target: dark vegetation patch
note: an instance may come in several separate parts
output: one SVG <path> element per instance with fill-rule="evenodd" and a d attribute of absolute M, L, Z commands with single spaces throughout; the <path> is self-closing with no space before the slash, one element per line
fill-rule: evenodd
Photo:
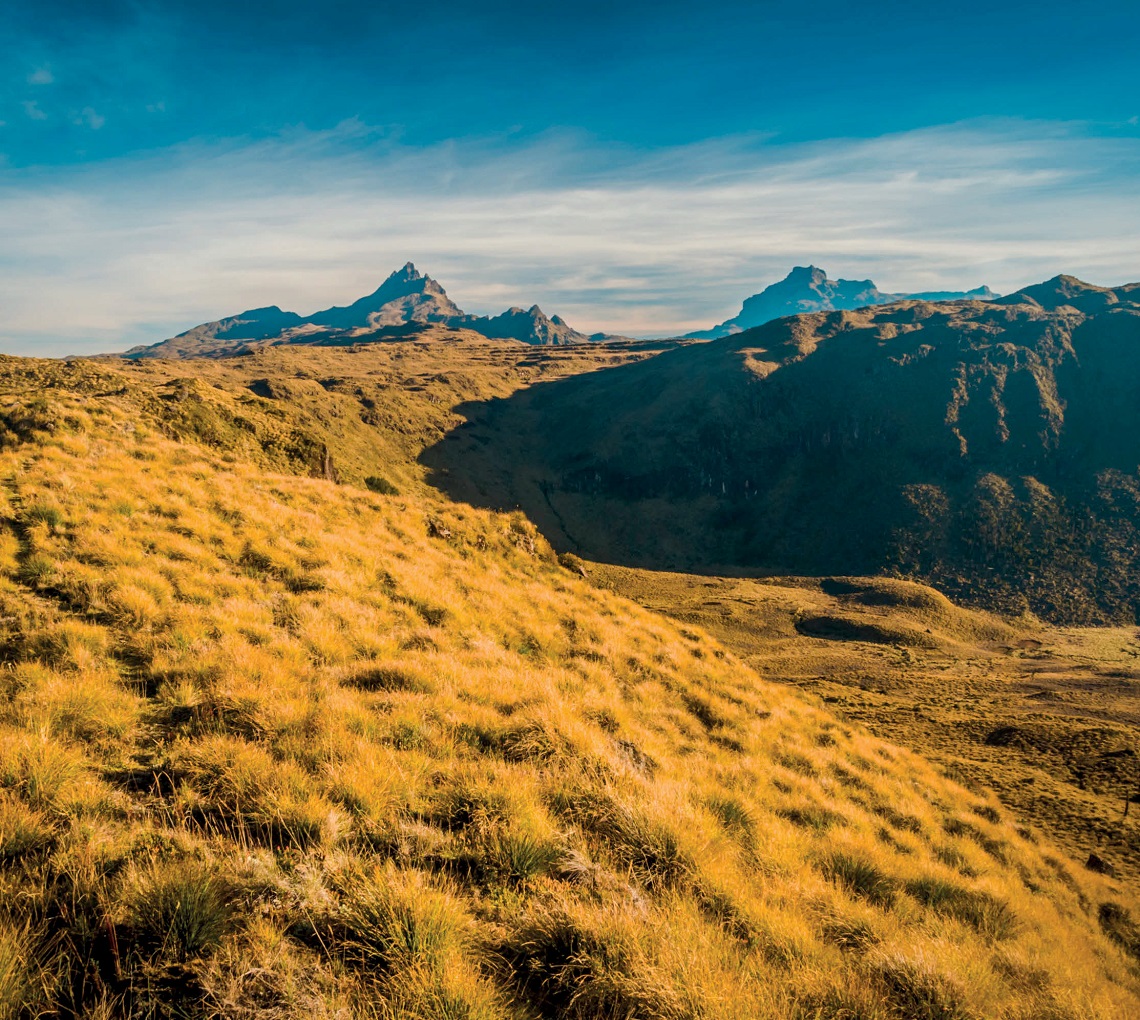
<path fill-rule="evenodd" d="M 1098 907 L 1097 917 L 1101 930 L 1113 941 L 1136 960 L 1140 962 L 1140 925 L 1133 917 L 1128 908 L 1114 902 L 1105 902 Z"/>
<path fill-rule="evenodd" d="M 930 876 L 905 883 L 905 890 L 922 904 L 940 914 L 968 924 L 987 938 L 1002 939 L 1010 937 L 1016 931 L 1017 919 L 1007 904 L 986 893 L 964 887 L 937 877 Z"/>
<path fill-rule="evenodd" d="M 900 884 L 897 879 L 883 871 L 878 865 L 864 858 L 837 851 L 819 861 L 818 867 L 823 875 L 852 894 L 885 909 L 889 909 L 897 898 Z"/>

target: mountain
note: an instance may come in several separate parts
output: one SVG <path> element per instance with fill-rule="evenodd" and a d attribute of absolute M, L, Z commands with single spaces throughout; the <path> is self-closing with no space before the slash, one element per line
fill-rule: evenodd
<path fill-rule="evenodd" d="M 202 324 L 158 345 L 140 346 L 132 349 L 125 354 L 129 357 L 170 356 L 206 356 L 229 352 L 245 343 L 283 334 L 306 323 L 297 313 L 283 311 L 277 305 L 265 308 L 251 309 L 225 319 Z"/>
<path fill-rule="evenodd" d="M 1061 277 L 994 302 L 907 302 L 784 318 L 705 344 L 688 345 L 640 363 L 533 387 L 508 399 L 466 409 L 472 424 L 424 454 L 438 484 L 459 500 L 491 506 L 522 506 L 558 547 L 604 562 L 693 571 L 822 574 L 902 573 L 981 606 L 1073 623 L 1136 622 L 1140 611 L 1140 287 L 1102 288 Z"/>
<path fill-rule="evenodd" d="M 132 348 L 123 355 L 129 359 L 204 357 L 218 357 L 247 352 L 261 345 L 341 345 L 407 337 L 417 331 L 406 328 L 433 325 L 475 332 L 492 339 L 511 339 L 534 345 L 561 345 L 620 338 L 599 334 L 588 336 L 573 329 L 560 316 L 547 317 L 536 304 L 526 311 L 515 307 L 495 317 L 481 317 L 464 313 L 448 296 L 439 282 L 419 272 L 411 262 L 391 274 L 374 292 L 346 306 L 332 307 L 305 317 L 273 307 L 248 311 L 225 319 L 205 323 L 160 343 Z"/>
<path fill-rule="evenodd" d="M 825 271 L 814 266 L 795 268 L 781 281 L 746 299 L 739 314 L 711 329 L 687 334 L 690 338 L 713 339 L 755 327 L 784 316 L 822 311 L 848 310 L 902 300 L 919 300 L 936 301 L 965 299 L 990 300 L 997 296 L 985 286 L 966 292 L 930 292 L 914 294 L 892 294 L 881 292 L 871 280 L 856 281 L 828 279 Z"/>
<path fill-rule="evenodd" d="M 394 272 L 371 294 L 345 307 L 334 307 L 315 313 L 305 321 L 312 325 L 337 329 L 375 328 L 413 323 L 448 323 L 463 316 L 463 312 L 449 298 L 441 285 L 428 276 L 419 272 L 409 261 L 401 269 Z"/>
<path fill-rule="evenodd" d="M 591 337 L 576 331 L 557 315 L 549 319 L 536 304 L 526 311 L 514 306 L 499 316 L 482 318 L 466 315 L 456 324 L 483 334 L 488 337 L 516 339 L 528 343 L 546 345 L 559 345 L 583 343 L 603 337 Z"/>
<path fill-rule="evenodd" d="M 1115 289 L 1088 284 L 1072 276 L 1059 275 L 1041 284 L 1030 286 L 997 301 L 1004 304 L 1031 304 L 1052 311 L 1068 306 L 1090 315 L 1115 308 L 1130 308 L 1140 301 L 1140 283 L 1127 285 Z"/>

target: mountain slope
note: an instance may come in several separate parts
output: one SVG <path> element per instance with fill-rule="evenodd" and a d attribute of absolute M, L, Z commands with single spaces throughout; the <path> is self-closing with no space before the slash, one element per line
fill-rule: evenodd
<path fill-rule="evenodd" d="M 414 335 L 417 327 L 436 325 L 474 333 L 493 339 L 511 339 L 534 345 L 578 344 L 600 339 L 624 339 L 602 335 L 588 336 L 573 329 L 558 316 L 547 317 L 536 304 L 528 310 L 514 307 L 498 316 L 481 317 L 465 313 L 449 298 L 440 283 L 418 271 L 411 262 L 391 274 L 374 292 L 346 306 L 329 308 L 306 317 L 274 307 L 249 311 L 233 317 L 201 325 L 160 343 L 132 348 L 123 355 L 130 359 L 209 357 L 227 357 L 267 345 L 330 345 L 384 341 Z"/>
<path fill-rule="evenodd" d="M 1065 622 L 1131 621 L 1140 610 L 1140 306 L 1135 289 L 1089 290 L 1102 310 L 1085 314 L 1068 302 L 1047 310 L 1033 290 L 1004 302 L 910 303 L 784 319 L 708 344 L 690 346 L 640 364 L 532 388 L 505 402 L 464 410 L 477 423 L 426 454 L 425 463 L 442 471 L 437 481 L 455 497 L 494 506 L 523 506 L 555 543 L 593 559 L 674 569 L 759 570 L 804 574 L 903 572 L 966 599 L 1014 613 L 1028 610 Z"/>
<path fill-rule="evenodd" d="M 893 294 L 881 292 L 871 280 L 857 281 L 828 279 L 824 270 L 810 266 L 793 268 L 787 277 L 745 300 L 741 312 L 735 317 L 711 329 L 687 334 L 691 338 L 714 339 L 752 328 L 784 316 L 824 311 L 849 310 L 902 300 L 926 300 L 933 301 L 967 299 L 989 300 L 996 296 L 987 286 L 966 292 L 935 292 L 912 294 Z"/>
<path fill-rule="evenodd" d="M 125 368 L 10 361 L 3 377 L 1 593 L 5 664 L 0 712 L 1 1005 L 8 1014 L 288 1016 L 757 1018 L 1127 1018 L 1140 1007 L 1134 927 L 1125 892 L 1108 878 L 1074 871 L 992 802 L 950 783 L 927 765 L 767 683 L 710 639 L 591 587 L 559 564 L 525 519 L 266 472 L 236 453 L 170 440 L 157 430 L 172 404 L 136 405 Z"/>

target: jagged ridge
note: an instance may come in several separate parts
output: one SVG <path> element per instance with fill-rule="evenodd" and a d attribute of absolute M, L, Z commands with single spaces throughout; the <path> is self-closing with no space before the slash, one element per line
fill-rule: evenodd
<path fill-rule="evenodd" d="M 462 312 L 439 283 L 408 262 L 388 277 L 377 290 L 347 306 L 327 308 L 306 317 L 274 307 L 251 310 L 224 319 L 206 323 L 159 343 L 132 348 L 123 355 L 129 358 L 223 356 L 244 352 L 262 344 L 315 344 L 360 343 L 408 334 L 406 327 L 435 324 L 457 330 L 468 330 L 494 339 L 512 339 L 534 345 L 565 345 L 612 338 L 600 334 L 588 336 L 573 329 L 560 316 L 547 317 L 536 304 L 527 310 L 514 307 L 498 316 L 475 316 Z"/>

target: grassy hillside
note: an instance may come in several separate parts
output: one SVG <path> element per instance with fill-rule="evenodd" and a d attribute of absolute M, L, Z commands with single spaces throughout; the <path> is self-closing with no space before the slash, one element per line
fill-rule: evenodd
<path fill-rule="evenodd" d="M 365 485 L 368 479 L 381 488 L 423 490 L 424 469 L 415 462 L 423 450 L 467 423 L 456 405 L 506 397 L 527 385 L 642 359 L 676 346 L 676 341 L 636 341 L 620 344 L 536 348 L 511 341 L 492 341 L 471 333 L 428 325 L 389 341 L 309 347 L 265 347 L 240 357 L 126 360 L 115 358 L 64 363 L 0 357 L 1 389 L 21 393 L 59 386 L 97 396 L 112 395 L 138 412 L 151 426 L 170 438 L 194 441 L 271 469 Z"/>
<path fill-rule="evenodd" d="M 590 580 L 691 626 L 703 627 L 766 678 L 792 685 L 879 736 L 916 751 L 967 786 L 992 789 L 1017 817 L 1031 822 L 1080 862 L 1094 855 L 1129 883 L 1140 879 L 1140 814 L 1134 801 L 1140 793 L 1140 635 L 1135 628 L 1057 628 L 1032 620 L 1004 621 L 984 613 L 962 609 L 930 588 L 900 580 L 880 578 L 721 578 L 591 564 Z"/>
<path fill-rule="evenodd" d="M 426 453 L 440 485 L 457 498 L 495 507 L 521 505 L 558 547 L 610 563 L 686 571 L 861 575 L 895 572 L 933 584 L 948 594 L 1014 615 L 1026 611 L 1067 623 L 1135 622 L 1140 608 L 1140 401 L 1140 309 L 1135 290 L 1092 288 L 1064 278 L 998 302 L 904 303 L 878 308 L 795 317 L 607 372 L 568 378 L 464 409 L 474 425 Z"/>
<path fill-rule="evenodd" d="M 1081 1018 L 1134 1016 L 1140 1008 L 1140 930 L 1118 882 L 1074 869 L 1035 832 L 1016 825 L 992 798 L 967 792 L 924 763 L 766 682 L 713 639 L 595 588 L 560 564 L 526 519 L 270 470 L 267 462 L 296 455 L 264 440 L 272 409 L 208 382 L 165 384 L 140 368 L 132 386 L 117 369 L 8 361 L 0 405 L 0 586 L 4 692 L 0 712 L 0 1016 L 481 1017 Z M 232 434 L 254 437 L 232 449 L 207 410 L 235 399 Z"/>

